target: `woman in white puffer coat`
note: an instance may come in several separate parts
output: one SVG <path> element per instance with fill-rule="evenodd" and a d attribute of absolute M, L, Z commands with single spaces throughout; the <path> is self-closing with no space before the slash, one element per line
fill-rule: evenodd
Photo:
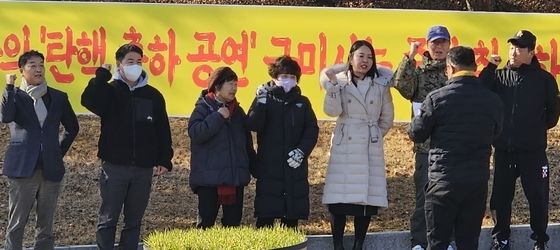
<path fill-rule="evenodd" d="M 392 77 L 392 70 L 380 65 L 376 65 L 374 49 L 370 43 L 364 40 L 358 40 L 352 46 L 349 52 L 348 63 L 327 68 L 321 73 L 321 83 L 326 92 L 324 103 L 324 111 L 328 116 L 337 117 L 336 125 L 333 132 L 328 167 L 323 196 L 323 203 L 328 205 L 331 216 L 331 228 L 335 249 L 343 249 L 342 241 L 347 215 L 354 216 L 355 238 L 353 249 L 362 249 L 363 244 L 371 217 L 377 214 L 378 208 L 388 206 L 386 184 L 383 139 L 393 124 L 394 110 L 390 89 L 390 81 Z"/>

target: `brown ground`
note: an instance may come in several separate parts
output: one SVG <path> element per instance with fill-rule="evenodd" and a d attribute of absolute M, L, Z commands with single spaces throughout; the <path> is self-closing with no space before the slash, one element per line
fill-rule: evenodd
<path fill-rule="evenodd" d="M 95 239 L 96 212 L 100 203 L 98 192 L 97 179 L 99 172 L 99 164 L 95 155 L 99 128 L 98 119 L 92 116 L 80 116 L 81 132 L 65 159 L 68 169 L 64 182 L 64 189 L 59 200 L 59 207 L 56 217 L 56 240 L 58 245 L 79 244 L 93 244 Z M 197 200 L 188 187 L 189 140 L 186 131 L 186 118 L 173 118 L 171 121 L 175 154 L 173 161 L 175 168 L 173 172 L 155 179 L 150 203 L 145 215 L 143 235 L 155 230 L 171 228 L 186 228 L 193 227 L 196 217 L 196 208 Z M 389 208 L 382 211 L 380 215 L 372 220 L 370 231 L 408 230 L 409 225 L 409 216 L 414 203 L 414 191 L 412 181 L 413 165 L 411 145 L 405 134 L 406 124 L 397 124 L 385 138 L 389 199 Z M 321 202 L 321 197 L 329 147 L 330 134 L 335 122 L 325 121 L 320 123 L 320 136 L 318 144 L 310 157 L 311 213 L 310 219 L 302 224 L 302 228 L 309 234 L 329 234 L 328 214 Z M 559 158 L 560 150 L 560 129 L 556 128 L 551 133 L 549 150 L 551 170 L 551 185 L 550 222 L 560 222 L 559 186 L 560 180 Z M 3 239 L 7 221 L 7 196 L 6 178 L 2 177 L 0 183 L 0 239 Z M 528 224 L 527 205 L 519 188 L 515 203 L 513 224 Z M 254 224 L 252 205 L 254 190 L 254 182 L 246 190 L 243 224 Z M 32 239 L 34 220 L 32 214 L 27 228 L 26 241 L 29 245 Z M 1 125 L 0 145 L 6 145 L 6 141 L 9 137 L 6 125 Z M 484 225 L 492 225 L 488 217 L 484 221 Z"/>

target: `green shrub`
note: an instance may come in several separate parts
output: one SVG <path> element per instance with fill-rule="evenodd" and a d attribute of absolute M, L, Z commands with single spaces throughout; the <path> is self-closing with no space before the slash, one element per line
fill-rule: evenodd
<path fill-rule="evenodd" d="M 192 229 L 186 230 L 176 229 L 159 232 L 157 231 L 152 233 L 144 240 L 144 244 L 151 250 L 163 250 L 210 249 L 254 250 L 273 249 L 295 245 L 301 243 L 305 240 L 305 233 L 288 228 L 276 226 L 272 228 L 257 229 L 250 227 L 236 227 L 232 228 L 216 227 L 204 230 L 202 229 Z"/>

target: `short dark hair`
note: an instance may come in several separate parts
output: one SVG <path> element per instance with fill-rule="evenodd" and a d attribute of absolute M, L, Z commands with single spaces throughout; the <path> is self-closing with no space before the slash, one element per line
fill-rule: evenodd
<path fill-rule="evenodd" d="M 275 79 L 281 74 L 286 74 L 295 75 L 298 83 L 301 76 L 301 68 L 298 63 L 298 62 L 289 56 L 285 55 L 284 55 L 277 58 L 276 59 L 273 63 L 269 64 L 268 70 L 268 74 L 273 78 Z"/>
<path fill-rule="evenodd" d="M 119 47 L 115 53 L 115 57 L 117 61 L 122 61 L 127 54 L 131 52 L 134 52 L 139 53 L 143 58 L 143 50 L 138 46 L 134 44 L 125 44 L 120 47 Z"/>
<path fill-rule="evenodd" d="M 452 65 L 454 67 L 462 69 L 476 69 L 476 64 L 474 51 L 472 48 L 463 46 L 457 46 L 450 49 L 447 55 L 447 63 Z"/>
<path fill-rule="evenodd" d="M 371 68 L 366 74 L 365 76 L 369 76 L 373 78 L 374 78 L 379 75 L 377 69 L 375 51 L 372 45 L 368 41 L 364 40 L 356 40 L 352 45 L 349 52 L 347 60 L 348 60 L 348 68 L 352 74 L 353 75 L 354 75 L 352 66 L 350 64 L 351 61 L 355 51 L 362 47 L 363 46 L 365 46 L 371 50 L 372 54 L 373 64 Z M 354 83 L 353 79 L 350 80 Z"/>
<path fill-rule="evenodd" d="M 235 81 L 239 80 L 237 75 L 231 68 L 227 67 L 219 67 L 214 70 L 210 75 L 208 79 L 208 92 L 215 93 L 216 90 L 220 90 L 224 84 L 226 82 L 235 80 Z"/>
<path fill-rule="evenodd" d="M 39 52 L 36 50 L 31 50 L 26 52 L 25 52 L 19 57 L 18 62 L 18 67 L 21 68 L 26 64 L 28 60 L 29 60 L 33 57 L 39 57 L 44 61 L 45 58 L 44 58 L 43 54 Z"/>

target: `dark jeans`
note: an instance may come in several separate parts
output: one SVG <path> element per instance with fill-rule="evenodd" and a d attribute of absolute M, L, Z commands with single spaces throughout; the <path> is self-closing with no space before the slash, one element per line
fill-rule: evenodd
<path fill-rule="evenodd" d="M 415 208 L 410 218 L 411 230 L 410 228 L 411 236 L 411 246 L 420 245 L 425 249 L 427 245 L 426 226 L 426 220 L 424 207 L 425 199 L 424 190 L 426 185 L 428 181 L 428 170 L 429 162 L 427 153 L 415 153 L 415 169 L 414 173 L 415 197 L 416 199 Z"/>
<path fill-rule="evenodd" d="M 236 187 L 236 203 L 229 205 L 219 205 L 218 200 L 217 187 L 197 187 L 196 191 L 199 200 L 198 207 L 198 211 L 197 228 L 208 228 L 214 226 L 220 206 L 222 207 L 222 214 L 221 224 L 226 227 L 239 226 L 242 218 L 243 198 L 244 187 Z"/>
<path fill-rule="evenodd" d="M 98 248 L 104 250 L 114 249 L 116 228 L 121 211 L 123 211 L 124 219 L 124 226 L 120 234 L 119 249 L 132 250 L 136 250 L 138 246 L 141 224 L 142 219 L 150 197 L 153 169 L 119 165 L 103 162 L 102 169 L 99 179 L 100 186 L 101 204 L 97 227 L 96 237 Z"/>
<path fill-rule="evenodd" d="M 544 150 L 532 153 L 509 153 L 505 151 L 496 150 L 494 154 L 494 161 L 495 165 L 493 186 L 490 203 L 490 208 L 492 212 L 495 225 L 492 231 L 493 238 L 499 241 L 509 239 L 511 231 L 510 231 L 512 204 L 515 192 L 515 186 L 517 178 L 521 177 L 521 182 L 524 192 L 529 204 L 530 216 L 530 224 L 532 231 L 531 239 L 542 242 L 546 242 L 550 239 L 546 232 L 548 221 L 549 183 L 549 172 L 547 156 Z"/>
<path fill-rule="evenodd" d="M 463 250 L 477 250 L 482 221 L 484 216 L 488 187 L 487 181 L 483 181 L 460 183 L 456 184 L 452 183 L 435 182 L 429 181 L 426 190 L 425 198 L 426 200 L 425 205 L 427 228 L 428 250 L 444 250 L 448 248 L 450 236 L 454 233 L 457 248 Z"/>

